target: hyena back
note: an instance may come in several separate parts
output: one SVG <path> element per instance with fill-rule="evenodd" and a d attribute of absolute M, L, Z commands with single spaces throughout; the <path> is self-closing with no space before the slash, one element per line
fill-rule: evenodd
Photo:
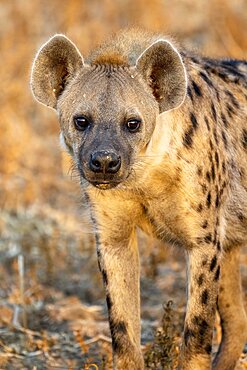
<path fill-rule="evenodd" d="M 72 156 L 80 175 L 83 192 L 90 208 L 95 231 L 99 264 L 105 286 L 114 358 L 114 368 L 121 370 L 133 369 L 140 370 L 144 368 L 140 345 L 140 306 L 139 259 L 136 235 L 137 225 L 149 234 L 186 250 L 188 265 L 188 298 L 181 352 L 180 368 L 186 370 L 212 369 L 223 370 L 233 370 L 247 338 L 247 321 L 241 294 L 239 263 L 239 249 L 245 242 L 247 235 L 247 174 L 246 170 L 247 150 L 247 62 L 209 59 L 196 56 L 185 50 L 175 46 L 163 36 L 131 29 L 120 32 L 94 51 L 84 60 L 75 45 L 63 35 L 55 35 L 39 50 L 33 65 L 31 83 L 33 93 L 38 101 L 56 110 L 60 121 L 62 141 Z M 216 308 L 220 314 L 223 334 L 219 350 L 211 364 L 212 337 Z"/>

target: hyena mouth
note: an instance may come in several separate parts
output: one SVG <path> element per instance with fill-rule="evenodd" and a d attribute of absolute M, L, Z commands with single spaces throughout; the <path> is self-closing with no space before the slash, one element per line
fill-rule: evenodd
<path fill-rule="evenodd" d="M 90 183 L 97 188 L 102 190 L 106 190 L 114 188 L 118 185 L 119 185 L 120 182 L 115 182 L 105 181 L 101 182 L 97 181 L 91 181 Z"/>

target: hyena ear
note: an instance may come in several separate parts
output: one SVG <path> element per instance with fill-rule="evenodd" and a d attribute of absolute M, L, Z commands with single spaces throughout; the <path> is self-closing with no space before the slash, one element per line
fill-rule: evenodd
<path fill-rule="evenodd" d="M 155 42 L 150 46 L 141 54 L 136 63 L 136 67 L 141 73 L 145 80 L 152 89 L 154 95 L 159 105 L 160 113 L 176 108 L 182 104 L 185 98 L 187 89 L 187 77 L 184 64 L 180 55 L 170 42 L 161 39 Z"/>
<path fill-rule="evenodd" d="M 80 53 L 74 44 L 66 37 L 58 34 L 54 36 L 46 43 L 41 47 L 36 56 L 32 67 L 31 78 L 31 87 L 34 97 L 43 104 L 56 109 L 57 103 L 57 99 L 64 90 L 69 79 L 74 76 L 77 71 L 83 66 L 83 59 Z"/>

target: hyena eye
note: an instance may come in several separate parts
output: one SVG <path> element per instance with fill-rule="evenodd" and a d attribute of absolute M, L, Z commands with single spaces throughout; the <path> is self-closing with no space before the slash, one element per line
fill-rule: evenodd
<path fill-rule="evenodd" d="M 131 119 L 126 122 L 126 126 L 129 132 L 134 133 L 138 131 L 140 127 L 141 123 L 141 120 L 137 119 Z"/>
<path fill-rule="evenodd" d="M 90 122 L 88 118 L 84 116 L 77 116 L 72 120 L 74 120 L 74 124 L 76 129 L 80 131 L 84 131 L 90 126 Z"/>

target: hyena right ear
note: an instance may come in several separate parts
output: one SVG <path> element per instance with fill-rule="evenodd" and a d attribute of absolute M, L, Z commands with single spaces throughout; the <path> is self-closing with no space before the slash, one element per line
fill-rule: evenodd
<path fill-rule="evenodd" d="M 73 77 L 78 70 L 83 67 L 83 59 L 80 53 L 74 44 L 66 37 L 58 34 L 54 36 L 44 44 L 38 52 L 34 61 L 31 74 L 31 87 L 34 97 L 40 102 L 52 108 L 56 109 L 58 96 L 63 92 L 70 77 Z"/>
<path fill-rule="evenodd" d="M 160 113 L 179 107 L 183 102 L 185 98 L 187 89 L 187 77 L 185 67 L 180 54 L 170 42 L 162 39 L 159 39 L 146 49 L 137 60 L 136 65 L 136 69 L 140 72 L 144 79 L 151 88 L 156 99 L 159 105 Z"/>

